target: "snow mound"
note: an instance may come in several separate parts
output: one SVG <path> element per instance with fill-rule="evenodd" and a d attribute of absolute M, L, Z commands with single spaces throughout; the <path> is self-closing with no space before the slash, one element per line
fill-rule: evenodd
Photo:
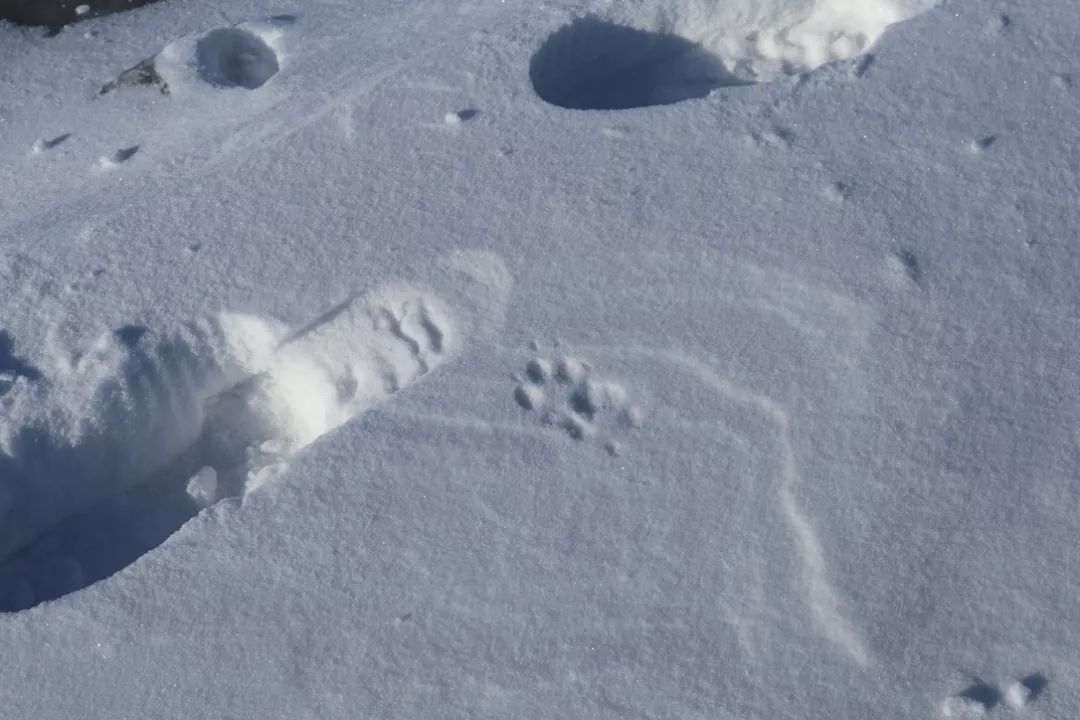
<path fill-rule="evenodd" d="M 15 595 L 0 593 L 0 610 L 18 610 L 85 586 L 120 569 L 162 541 L 201 508 L 221 498 L 241 496 L 276 475 L 294 455 L 317 438 L 420 379 L 502 323 L 511 280 L 500 259 L 483 253 L 459 253 L 442 262 L 434 276 L 422 282 L 392 282 L 373 292 L 352 297 L 292 333 L 275 321 L 248 315 L 225 314 L 189 323 L 164 334 L 133 326 L 111 332 L 53 376 L 33 382 L 19 376 L 4 398 L 6 411 L 0 431 L 0 588 L 17 588 Z M 55 572 L 58 563 L 71 571 Z"/>
<path fill-rule="evenodd" d="M 707 0 L 640 0 L 623 5 L 607 17 L 591 15 L 577 19 L 554 32 L 531 59 L 530 77 L 537 94 L 547 102 L 572 109 L 618 109 L 667 104 L 703 97 L 719 88 L 771 81 L 781 76 L 804 73 L 829 62 L 850 58 L 865 52 L 889 26 L 932 8 L 935 0 L 768 0 L 764 2 Z"/>

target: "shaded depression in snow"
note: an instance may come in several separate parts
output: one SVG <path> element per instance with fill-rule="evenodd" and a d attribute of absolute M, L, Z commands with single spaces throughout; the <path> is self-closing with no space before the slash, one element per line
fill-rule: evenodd
<path fill-rule="evenodd" d="M 594 16 L 587 16 L 576 20 L 553 33 L 533 56 L 530 66 L 530 77 L 536 93 L 548 103 L 570 109 L 614 110 L 676 103 L 686 100 L 707 97 L 714 89 L 746 84 L 730 72 L 719 58 L 699 45 L 677 35 L 645 31 L 609 22 Z"/>
<path fill-rule="evenodd" d="M 263 40 L 253 33 L 239 28 L 219 28 L 208 33 L 197 41 L 195 52 L 200 78 L 209 83 L 221 87 L 240 87 L 248 89 L 258 89 L 280 70 L 277 55 Z"/>

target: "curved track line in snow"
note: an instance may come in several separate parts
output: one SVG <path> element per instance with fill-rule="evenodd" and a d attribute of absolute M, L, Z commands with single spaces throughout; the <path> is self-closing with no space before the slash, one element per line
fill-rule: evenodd
<path fill-rule="evenodd" d="M 870 668 L 876 664 L 854 623 L 845 614 L 843 603 L 830 580 L 827 558 L 811 519 L 799 504 L 798 497 L 801 475 L 792 434 L 790 415 L 785 407 L 772 398 L 723 378 L 703 361 L 669 349 L 635 345 L 581 345 L 574 348 L 584 356 L 601 356 L 614 353 L 624 360 L 631 360 L 635 357 L 679 368 L 714 392 L 762 418 L 773 428 L 780 445 L 778 483 L 776 499 L 780 517 L 791 533 L 801 565 L 801 581 L 812 621 L 817 631 L 860 668 Z M 551 437 L 551 429 L 538 422 L 527 426 L 494 422 L 463 416 L 446 416 L 423 412 L 422 416 L 407 408 L 394 407 L 390 412 L 416 421 L 433 422 L 471 432 L 506 432 L 521 436 Z M 554 363 L 533 360 L 525 365 L 525 376 L 530 382 L 518 384 L 517 390 L 524 386 L 540 389 L 555 382 L 558 371 Z M 536 400 L 536 407 L 542 407 L 548 400 L 531 393 L 514 391 L 512 400 L 521 408 Z M 578 439 L 576 432 L 560 427 L 574 439 Z"/>
<path fill-rule="evenodd" d="M 292 456 L 323 435 L 423 377 L 502 324 L 512 280 L 501 259 L 488 253 L 464 252 L 445 257 L 431 276 L 416 282 L 396 282 L 352 298 L 294 332 L 259 317 L 227 314 L 189 323 L 163 335 L 140 327 L 123 328 L 106 336 L 55 377 L 31 381 L 25 374 L 14 379 L 0 436 L 0 610 L 19 610 L 86 586 L 119 570 L 161 542 L 202 507 L 222 498 L 242 496 L 280 472 Z"/>
<path fill-rule="evenodd" d="M 809 606 L 821 632 L 860 667 L 868 667 L 874 664 L 858 632 L 843 611 L 842 604 L 829 580 L 827 562 L 815 529 L 798 502 L 796 492 L 801 481 L 800 473 L 791 433 L 789 412 L 772 398 L 725 380 L 703 362 L 671 350 L 630 346 L 616 349 L 627 354 L 637 354 L 664 360 L 682 367 L 693 373 L 711 389 L 728 397 L 737 403 L 754 408 L 770 419 L 776 428 L 782 449 L 779 499 L 788 525 L 795 537 L 803 562 L 804 584 L 807 589 Z"/>

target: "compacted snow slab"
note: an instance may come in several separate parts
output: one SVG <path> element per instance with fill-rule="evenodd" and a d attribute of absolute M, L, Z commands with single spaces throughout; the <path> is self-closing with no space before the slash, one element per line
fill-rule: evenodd
<path fill-rule="evenodd" d="M 530 65 L 553 35 L 583 17 L 709 46 L 685 20 L 720 3 L 402 4 L 218 5 L 192 0 L 83 23 L 50 39 L 0 27 L 0 248 L 0 394 L 11 399 L 64 386 L 69 359 L 115 336 L 121 353 L 225 309 L 302 328 L 360 290 L 425 277 L 436 259 L 466 247 L 501 257 L 514 281 L 503 323 L 418 381 L 289 455 L 287 468 L 240 497 L 213 502 L 229 475 L 201 462 L 179 481 L 190 512 L 209 504 L 160 545 L 105 580 L 0 620 L 0 707 L 12 717 L 640 717 L 659 718 L 1076 717 L 1078 700 L 1076 456 L 1080 395 L 1076 354 L 1078 189 L 1080 105 L 1074 55 L 1080 19 L 1069 4 L 964 1 L 914 15 L 815 69 L 759 62 L 753 84 L 694 93 L 674 104 L 581 112 L 548 103 L 535 90 Z M 201 37 L 232 28 L 257 32 L 279 65 L 260 87 L 217 84 L 196 51 Z M 727 5 L 770 12 L 743 16 L 735 37 L 750 35 L 832 3 Z M 172 48 L 168 95 L 151 82 L 101 86 Z M 73 486 L 68 473 L 36 484 L 43 494 Z M 230 77 L 270 67 L 260 49 Z M 72 576 L 63 550 L 52 555 L 59 578 Z"/>

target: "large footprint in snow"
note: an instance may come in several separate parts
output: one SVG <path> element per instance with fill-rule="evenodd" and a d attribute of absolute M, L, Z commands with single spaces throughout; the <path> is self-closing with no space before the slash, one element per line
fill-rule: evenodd
<path fill-rule="evenodd" d="M 501 325 L 512 279 L 501 261 L 489 253 L 467 252 L 444 257 L 426 280 L 395 282 L 348 300 L 296 330 L 250 315 L 225 314 L 191 323 L 164 334 L 131 327 L 110 334 L 50 380 L 31 382 L 21 379 L 5 397 L 0 442 L 0 610 L 20 609 L 87 585 L 118 570 L 156 545 L 203 506 L 223 497 L 240 496 L 265 482 L 312 441 L 418 380 Z"/>
<path fill-rule="evenodd" d="M 866 52 L 889 26 L 919 14 L 935 6 L 938 0 L 631 0 L 613 4 L 599 15 L 579 17 L 553 32 L 537 51 L 530 62 L 530 78 L 539 97 L 552 104 L 571 109 L 615 110 L 669 104 L 706 96 L 719 88 L 771 81 L 784 76 L 808 72 L 828 62 L 851 58 Z"/>

